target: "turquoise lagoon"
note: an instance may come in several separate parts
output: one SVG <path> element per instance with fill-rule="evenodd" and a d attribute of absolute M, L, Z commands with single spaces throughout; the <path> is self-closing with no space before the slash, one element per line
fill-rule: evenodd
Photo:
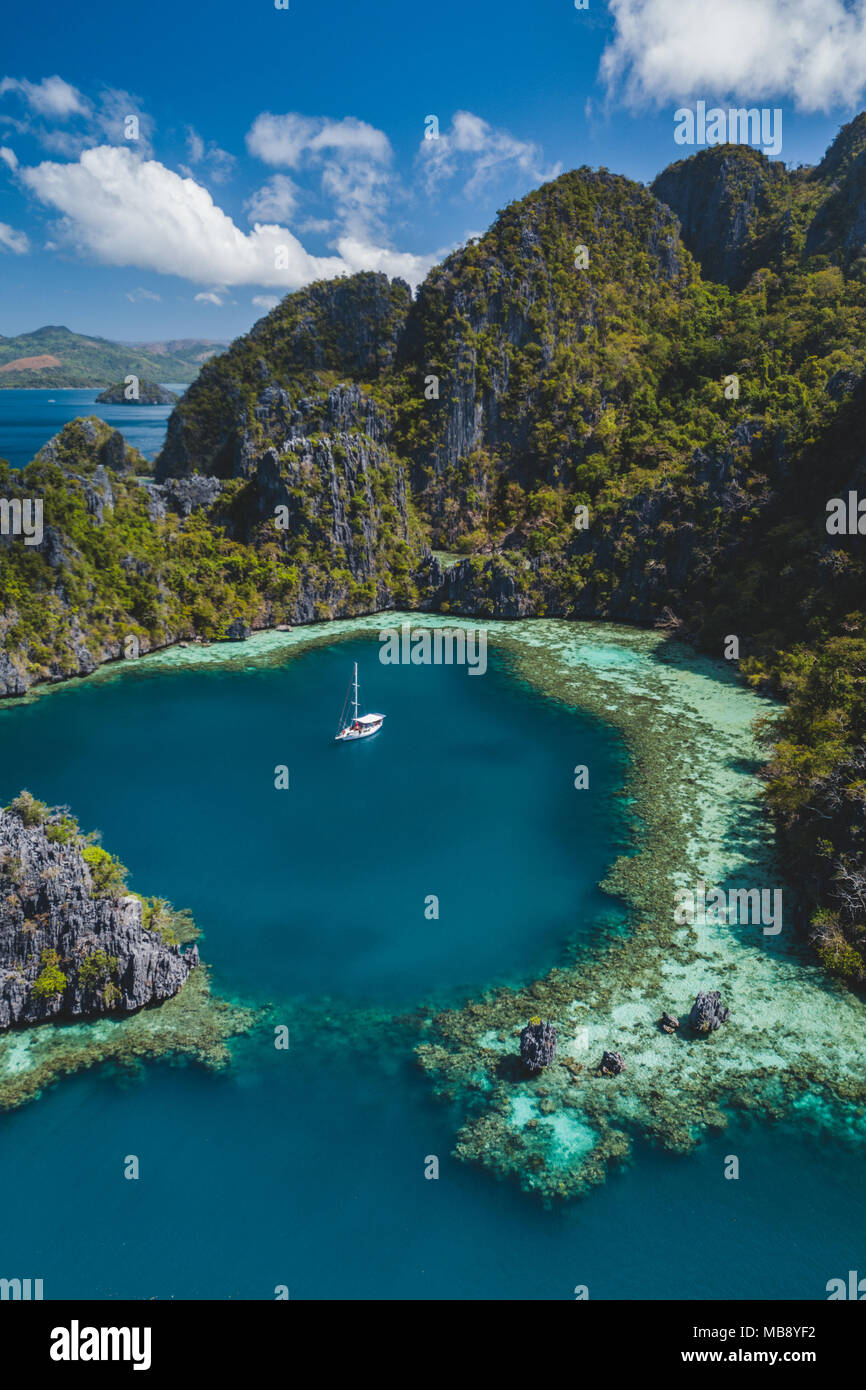
<path fill-rule="evenodd" d="M 242 647 L 176 650 L 49 691 L 0 713 L 0 793 L 5 801 L 22 786 L 51 802 L 67 803 L 130 866 L 132 886 L 193 909 L 218 993 L 264 1009 L 260 1024 L 232 1045 L 232 1063 L 220 1073 L 161 1061 L 132 1074 L 101 1067 L 66 1079 L 0 1120 L 0 1182 L 4 1193 L 39 1193 L 38 1201 L 3 1203 L 0 1274 L 44 1278 L 46 1297 L 269 1298 L 284 1284 L 295 1298 L 571 1298 L 576 1285 L 588 1284 L 591 1298 L 823 1298 L 827 1280 L 863 1265 L 866 1252 L 859 1114 L 819 1132 L 806 1108 L 796 1123 L 734 1113 L 724 1134 L 711 1133 L 687 1156 L 664 1153 L 637 1136 L 629 1165 L 578 1200 L 551 1206 L 450 1157 L 461 1114 L 436 1100 L 411 1056 L 412 1027 L 387 1031 L 382 1020 L 460 1003 L 494 984 L 522 985 L 564 962 L 592 959 L 598 940 L 632 927 L 626 904 L 597 887 L 615 861 L 631 854 L 642 838 L 629 787 L 631 757 L 616 706 L 641 699 L 641 662 L 658 665 L 658 714 L 678 719 L 677 698 L 730 738 L 761 707 L 720 672 L 677 658 L 653 640 L 580 627 L 581 659 L 609 680 L 607 701 L 551 698 L 526 664 L 526 651 L 576 646 L 579 632 L 563 624 L 493 624 L 490 670 L 481 678 L 455 667 L 382 667 L 374 619 L 281 636 L 265 634 Z M 699 796 L 720 821 L 694 809 L 695 832 L 724 859 L 725 819 L 713 797 L 736 798 L 755 778 L 745 756 L 742 767 L 696 770 Z M 367 744 L 339 748 L 330 741 L 353 660 L 358 660 L 369 707 L 387 712 L 385 731 Z M 812 975 L 795 1000 L 801 1011 L 836 998 Z M 272 1029 L 283 1020 L 291 1026 L 292 1047 L 276 1052 Z M 590 792 L 572 787 L 577 763 L 591 767 Z M 124 1157 L 139 1155 L 141 1178 L 123 1180 Z M 740 1180 L 722 1179 L 726 1155 L 740 1157 Z M 857 1002 L 839 998 L 847 1029 L 857 1024 Z M 290 790 L 274 790 L 274 767 L 290 767 Z M 425 1158 L 440 1157 L 439 1181 L 424 1180 Z M 439 920 L 424 917 L 425 898 L 439 896 Z"/>

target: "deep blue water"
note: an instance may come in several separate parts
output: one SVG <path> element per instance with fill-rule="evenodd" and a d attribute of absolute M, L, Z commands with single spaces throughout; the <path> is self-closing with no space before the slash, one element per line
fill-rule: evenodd
<path fill-rule="evenodd" d="M 285 1001 L 304 993 L 399 1006 L 430 991 L 444 992 L 544 970 L 574 934 L 591 943 L 595 915 L 609 907 L 594 885 L 626 835 L 616 796 L 624 775 L 623 749 L 605 727 L 526 691 L 498 662 L 480 679 L 458 669 L 381 667 L 372 642 L 354 641 L 308 651 L 277 669 L 158 675 L 135 671 L 116 683 L 65 688 L 26 708 L 0 712 L 0 794 L 6 801 L 23 783 L 43 799 L 67 802 L 133 870 L 133 885 L 194 908 L 218 986 L 254 1001 Z M 39 1193 L 38 1201 L 4 1201 L 0 1238 L 0 1273 L 44 1278 L 46 1297 L 271 1298 L 282 1283 L 294 1298 L 572 1298 L 575 1285 L 588 1284 L 591 1298 L 824 1297 L 826 1281 L 861 1264 L 865 1247 L 860 1156 L 834 1149 L 830 1183 L 826 1146 L 779 1128 L 734 1129 L 684 1159 L 640 1149 L 632 1166 L 578 1203 L 550 1212 L 516 1190 L 450 1160 L 455 1117 L 431 1099 L 424 1077 L 401 1058 L 362 1048 L 353 1057 L 317 1049 L 314 1036 L 282 1053 L 273 1048 L 272 1017 L 236 1047 L 232 1070 L 215 1076 L 191 1067 L 148 1066 L 133 1082 L 101 1070 L 66 1080 L 26 1107 L 0 1118 L 0 1191 Z M 385 731 L 367 744 L 336 748 L 330 741 L 352 660 L 358 657 L 372 708 L 387 712 Z M 593 796 L 572 790 L 571 770 L 578 761 L 592 766 Z M 142 1177 L 131 1183 L 121 1176 L 126 1154 L 138 1154 Z M 291 790 L 272 789 L 276 763 L 290 766 Z M 440 921 L 424 921 L 426 894 L 441 896 Z M 740 1181 L 723 1180 L 723 1158 L 740 1156 Z M 440 1158 L 440 1180 L 423 1179 L 429 1154 Z"/>
<path fill-rule="evenodd" d="M 131 886 L 190 908 L 207 935 L 206 955 L 229 992 L 266 1000 L 302 994 L 337 994 L 358 1002 L 409 1003 L 446 989 L 456 999 L 495 980 L 530 978 L 556 963 L 565 942 L 611 904 L 595 886 L 625 838 L 615 810 L 625 767 L 620 747 L 598 723 L 536 698 L 493 665 L 482 677 L 457 667 L 382 666 L 375 639 L 307 651 L 278 668 L 128 676 L 120 683 L 61 688 L 29 707 L 0 711 L 0 793 L 6 802 L 24 785 L 42 800 L 71 806 L 84 829 L 101 829 L 105 845 L 131 868 Z M 370 707 L 387 713 L 384 732 L 358 745 L 336 745 L 332 739 L 355 658 Z M 592 764 L 593 796 L 573 789 L 575 764 Z M 274 789 L 274 768 L 288 766 L 290 790 Z M 439 920 L 425 918 L 425 899 L 439 897 Z"/>
<path fill-rule="evenodd" d="M 275 1051 L 264 1038 L 253 1065 L 213 1079 L 191 1070 L 150 1067 L 142 1083 L 122 1086 L 103 1075 L 75 1077 L 0 1123 L 0 1179 L 5 1193 L 39 1193 L 38 1200 L 4 1200 L 0 1261 L 6 1274 L 45 1278 L 45 1297 L 273 1298 L 276 1285 L 287 1284 L 291 1298 L 572 1299 L 576 1284 L 587 1284 L 591 1299 L 826 1298 L 826 1281 L 863 1265 L 862 1156 L 834 1151 L 829 1182 L 827 1150 L 804 1135 L 779 1129 L 730 1130 L 685 1159 L 640 1149 L 633 1166 L 577 1203 L 548 1212 L 512 1187 L 448 1159 L 453 1137 L 446 1110 L 429 1099 L 422 1078 L 403 1069 L 384 1075 L 362 1059 L 340 1066 Z M 723 1180 L 724 1157 L 734 1151 L 741 1159 L 740 1180 Z M 123 1159 L 134 1152 L 141 1162 L 139 1181 L 122 1178 Z M 440 1180 L 424 1180 L 424 1159 L 440 1156 Z"/>
<path fill-rule="evenodd" d="M 66 389 L 0 389 L 0 456 L 16 467 L 22 467 L 31 461 L 40 448 L 68 422 L 80 416 L 95 415 L 122 432 L 128 444 L 132 445 L 151 461 L 162 447 L 171 406 L 127 406 L 94 404 L 100 390 Z M 179 395 L 187 388 L 183 385 L 164 383 Z"/>

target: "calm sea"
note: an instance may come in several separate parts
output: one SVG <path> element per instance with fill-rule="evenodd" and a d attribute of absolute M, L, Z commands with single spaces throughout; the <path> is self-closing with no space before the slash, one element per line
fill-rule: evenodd
<path fill-rule="evenodd" d="M 129 672 L 119 681 L 58 689 L 32 705 L 0 712 L 0 795 L 6 802 L 23 784 L 46 801 L 66 803 L 132 868 L 132 885 L 193 909 L 218 990 L 270 1006 L 329 995 L 335 1011 L 363 1006 L 400 1010 L 425 997 L 457 998 L 492 982 L 525 980 L 555 963 L 570 940 L 591 950 L 599 914 L 612 910 L 595 885 L 628 840 L 619 797 L 628 764 L 619 737 L 598 721 L 545 700 L 516 680 L 495 653 L 483 679 L 456 667 L 382 667 L 375 640 L 355 639 L 297 653 L 271 669 Z M 852 1267 L 852 1250 L 866 1249 L 861 1159 L 841 1148 L 827 1182 L 827 1153 L 806 1135 L 773 1128 L 732 1129 L 686 1158 L 639 1149 L 633 1165 L 582 1200 L 555 1211 L 450 1159 L 454 1120 L 407 1058 L 364 1043 L 337 1055 L 310 1036 L 283 1054 L 265 1031 L 238 1044 L 232 1069 L 215 1076 L 190 1067 L 147 1066 L 137 1081 L 100 1071 L 69 1079 L 0 1121 L 0 1191 L 38 1196 L 5 1202 L 0 1240 L 4 1272 L 44 1278 L 46 1297 L 271 1298 L 280 1284 L 296 1298 L 572 1298 L 579 1284 L 594 1298 L 823 1297 L 827 1279 Z M 388 713 L 383 734 L 365 744 L 338 747 L 331 741 L 353 661 L 359 660 L 368 706 Z M 593 766 L 593 801 L 573 794 L 570 772 L 578 760 Z M 723 1157 L 740 1156 L 740 1181 L 719 1181 Z M 275 791 L 272 774 L 279 763 L 290 767 L 290 790 Z M 127 1154 L 139 1155 L 140 1180 L 122 1178 Z M 424 1161 L 439 1155 L 440 1180 L 424 1180 Z M 440 897 L 439 920 L 423 916 L 429 894 Z"/>
<path fill-rule="evenodd" d="M 95 404 L 99 390 L 0 389 L 0 456 L 16 467 L 22 467 L 31 461 L 40 448 L 68 422 L 79 416 L 94 415 L 121 431 L 129 444 L 134 446 L 147 458 L 152 460 L 162 446 L 171 406 L 127 406 Z M 183 385 L 166 383 L 178 396 L 187 388 Z"/>

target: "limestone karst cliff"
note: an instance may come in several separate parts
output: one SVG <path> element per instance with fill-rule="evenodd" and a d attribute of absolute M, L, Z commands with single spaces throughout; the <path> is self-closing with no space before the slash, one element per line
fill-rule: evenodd
<path fill-rule="evenodd" d="M 0 537 L 0 693 L 20 694 L 36 681 L 62 679 L 120 655 L 131 633 L 143 651 L 181 639 L 220 639 L 260 627 L 410 607 L 488 616 L 592 617 L 661 625 L 720 656 L 733 635 L 741 674 L 788 700 L 789 715 L 770 767 L 769 800 L 821 909 L 820 948 L 852 977 L 866 977 L 863 895 L 844 886 L 861 868 L 864 846 L 861 769 L 866 722 L 862 683 L 865 562 L 856 538 L 827 531 L 827 501 L 863 489 L 866 400 L 866 115 L 845 126 L 815 169 L 789 170 L 742 146 L 711 148 L 671 166 L 648 188 L 603 169 L 567 172 L 502 211 L 489 229 L 433 268 L 413 300 L 406 284 L 369 271 L 291 294 L 203 370 L 175 408 L 155 472 L 98 421 L 75 421 L 18 477 L 0 466 L 0 493 L 43 498 L 45 533 L 34 546 L 9 533 Z M 430 548 L 457 551 L 462 563 L 443 572 Z"/>
<path fill-rule="evenodd" d="M 168 907 L 126 892 L 111 856 L 97 847 L 85 845 L 68 813 L 60 809 L 42 808 L 25 794 L 0 813 L 0 1029 L 54 1019 L 92 1018 L 105 1014 L 121 1015 L 168 999 L 179 991 L 198 962 L 197 946 L 182 950 L 171 927 Z"/>

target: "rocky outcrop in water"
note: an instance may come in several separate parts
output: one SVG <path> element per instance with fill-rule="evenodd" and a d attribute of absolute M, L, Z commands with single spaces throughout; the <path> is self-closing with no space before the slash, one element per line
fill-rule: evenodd
<path fill-rule="evenodd" d="M 65 812 L 57 808 L 33 825 L 13 810 L 0 811 L 0 1029 L 52 1019 L 85 1019 L 107 1014 L 126 1014 L 175 996 L 199 961 L 197 946 L 183 952 L 178 945 L 166 945 L 159 933 L 143 927 L 143 900 L 124 891 L 100 895 L 77 828 Z"/>
<path fill-rule="evenodd" d="M 530 1022 L 520 1033 L 520 1051 L 523 1064 L 533 1074 L 538 1074 L 554 1060 L 556 1045 L 556 1031 L 549 1022 Z"/>
<path fill-rule="evenodd" d="M 619 1052 L 604 1051 L 599 1069 L 601 1075 L 606 1076 L 613 1076 L 618 1075 L 624 1071 L 626 1067 L 623 1057 Z"/>
<path fill-rule="evenodd" d="M 679 1029 L 680 1023 L 679 1018 L 670 1014 L 664 1010 L 659 1025 L 662 1031 L 668 1034 L 673 1034 Z"/>
<path fill-rule="evenodd" d="M 703 1034 L 707 1034 L 716 1030 L 730 1018 L 730 1010 L 722 1005 L 720 993 L 716 991 L 710 992 L 699 992 L 690 1012 L 689 1023 L 692 1029 Z"/>
<path fill-rule="evenodd" d="M 96 398 L 97 403 L 102 403 L 132 406 L 175 404 L 179 398 L 176 393 L 156 383 L 140 379 L 138 386 L 138 393 L 131 397 L 127 395 L 128 388 L 126 382 L 120 382 L 105 389 Z"/>

